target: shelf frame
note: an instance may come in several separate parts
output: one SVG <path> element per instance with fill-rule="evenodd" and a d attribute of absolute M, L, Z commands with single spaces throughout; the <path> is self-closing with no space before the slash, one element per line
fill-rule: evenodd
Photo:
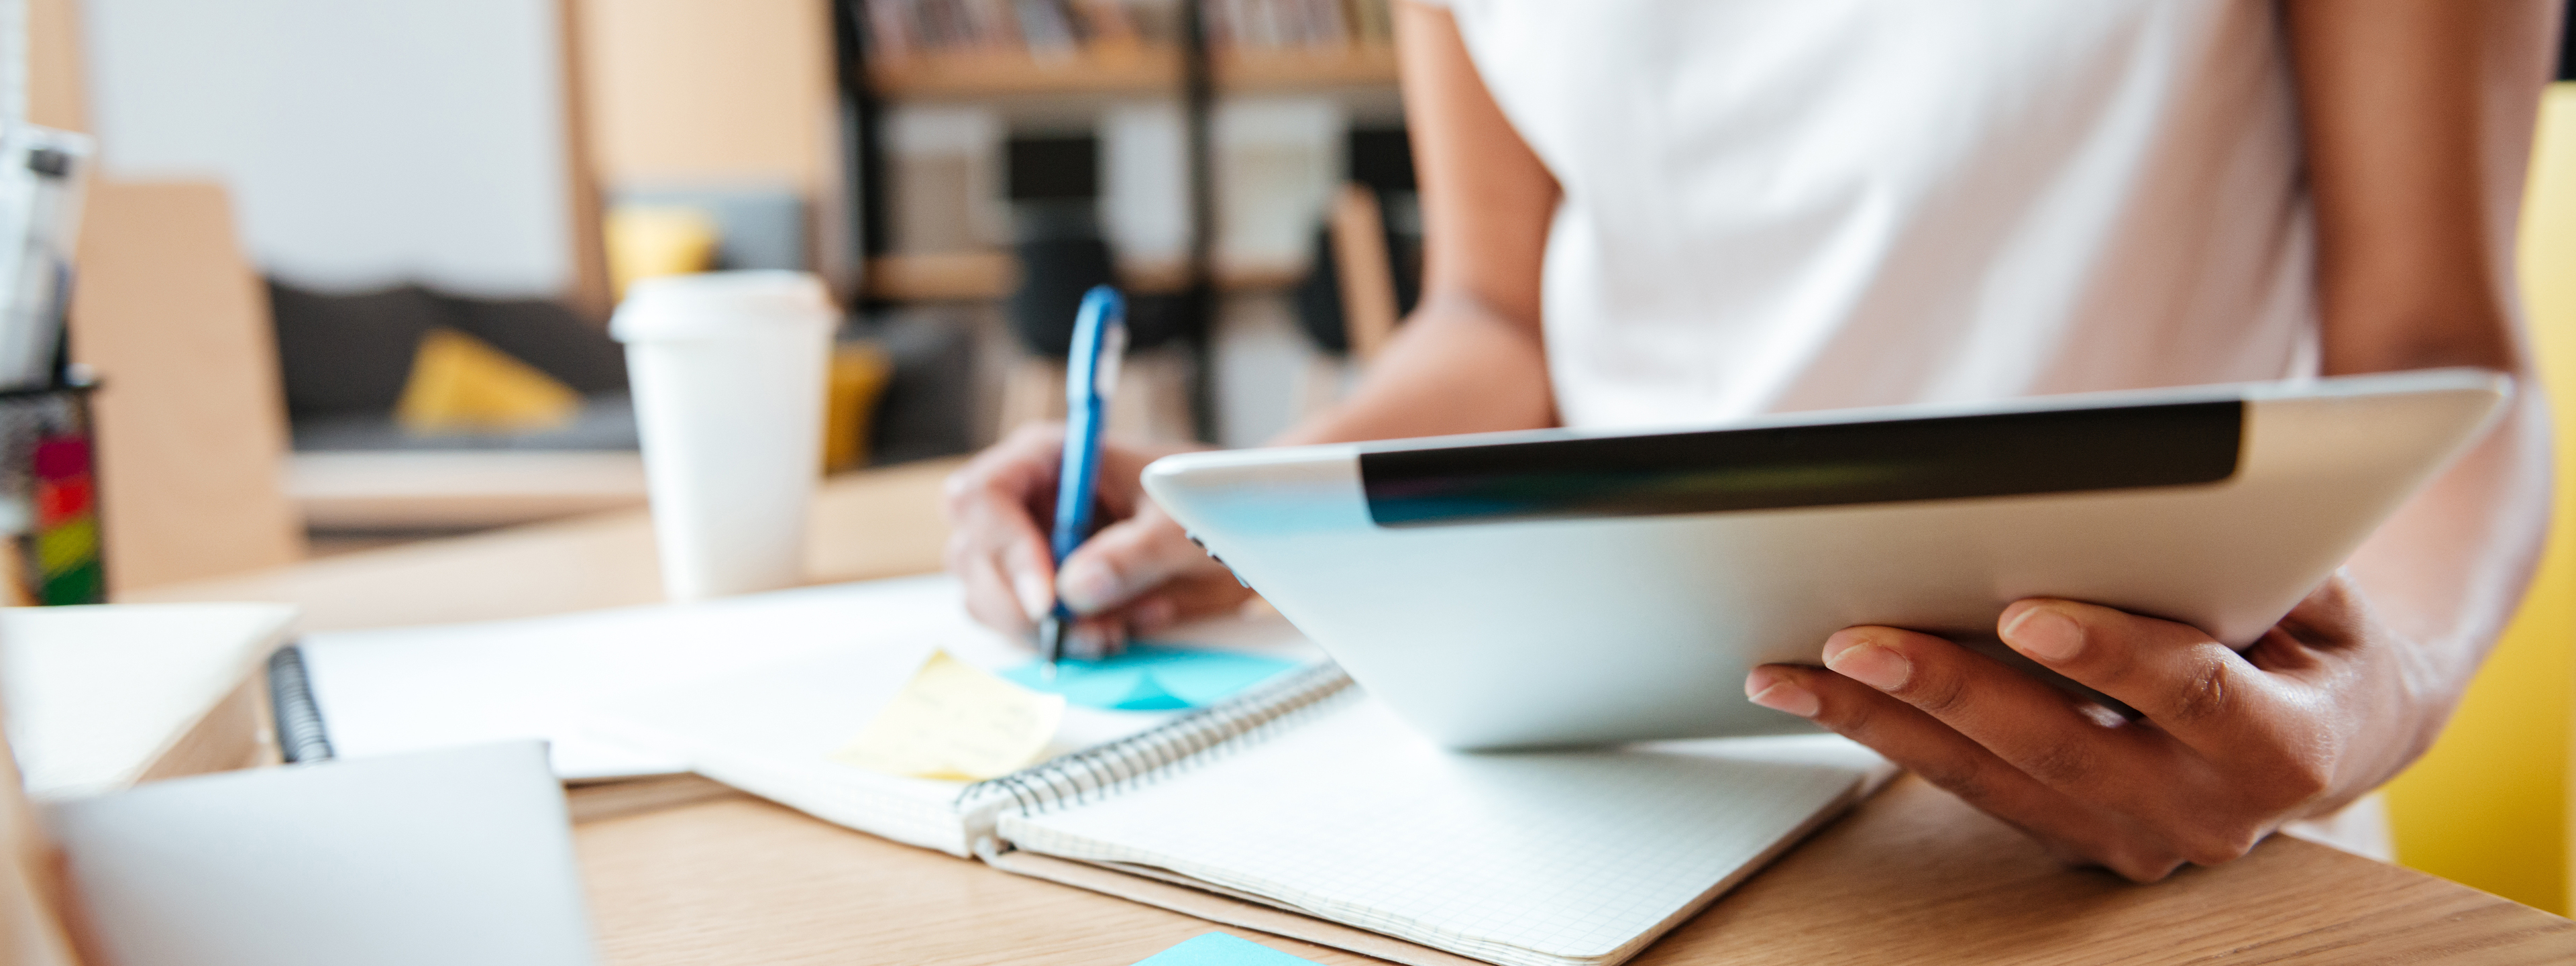
<path fill-rule="evenodd" d="M 866 75 L 876 96 L 891 100 L 959 100 L 1076 95 L 1166 95 L 1181 83 L 1184 59 L 1176 47 L 1094 46 L 1056 56 L 1035 56 L 1023 51 L 968 51 L 910 55 L 869 64 Z M 1345 48 L 1236 50 L 1216 51 L 1211 58 L 1215 84 L 1220 90 L 1256 92 L 1391 85 L 1397 82 L 1395 50 L 1389 45 L 1356 44 Z"/>

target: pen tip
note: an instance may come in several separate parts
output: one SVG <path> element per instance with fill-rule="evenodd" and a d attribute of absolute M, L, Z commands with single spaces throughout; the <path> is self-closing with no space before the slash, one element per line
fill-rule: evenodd
<path fill-rule="evenodd" d="M 1048 680 L 1053 680 L 1056 666 L 1063 654 L 1063 623 L 1058 619 L 1051 616 L 1041 620 L 1038 629 L 1038 656 L 1044 664 L 1044 672 Z"/>

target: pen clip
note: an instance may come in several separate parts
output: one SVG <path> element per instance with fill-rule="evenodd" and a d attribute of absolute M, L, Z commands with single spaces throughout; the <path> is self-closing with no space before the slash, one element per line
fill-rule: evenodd
<path fill-rule="evenodd" d="M 1124 322 L 1124 301 L 1115 288 L 1106 284 L 1095 286 L 1087 292 L 1078 310 L 1068 362 L 1066 393 L 1068 404 L 1077 407 L 1087 406 L 1092 400 L 1105 400 L 1114 394 L 1128 337 Z"/>
<path fill-rule="evenodd" d="M 1103 341 L 1093 379 L 1093 395 L 1104 400 L 1114 397 L 1128 337 L 1127 331 L 1122 320 L 1110 323 L 1104 332 Z"/>

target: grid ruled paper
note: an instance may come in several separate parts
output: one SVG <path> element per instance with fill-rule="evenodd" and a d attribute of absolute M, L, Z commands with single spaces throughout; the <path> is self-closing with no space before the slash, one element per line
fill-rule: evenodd
<path fill-rule="evenodd" d="M 1000 832 L 1020 848 L 1070 859 L 1142 864 L 1263 897 L 1340 922 L 1471 956 L 1507 963 L 1587 963 L 1624 959 L 1824 809 L 1885 772 L 1885 762 L 1855 745 L 1828 737 L 1680 742 L 1602 751 L 1473 755 L 1442 752 L 1413 733 L 1374 701 L 1354 696 L 1341 708 L 1232 755 L 1162 776 L 1127 793 L 1059 812 L 1004 817 Z"/>

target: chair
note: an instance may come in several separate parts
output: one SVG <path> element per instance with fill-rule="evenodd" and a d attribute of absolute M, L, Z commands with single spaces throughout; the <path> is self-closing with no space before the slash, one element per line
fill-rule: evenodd
<path fill-rule="evenodd" d="M 1365 183 L 1345 182 L 1333 195 L 1316 253 L 1319 264 L 1297 293 L 1301 320 L 1320 351 L 1307 358 L 1299 378 L 1295 410 L 1303 420 L 1339 405 L 1360 374 L 1389 341 L 1404 311 L 1397 262 L 1379 193 Z"/>
<path fill-rule="evenodd" d="M 1362 365 L 1374 358 L 1392 334 L 1400 315 L 1395 263 L 1387 241 L 1386 221 L 1376 192 L 1357 182 L 1343 184 L 1336 194 L 1328 217 L 1331 244 L 1350 353 Z"/>
<path fill-rule="evenodd" d="M 265 291 L 238 246 L 230 205 L 221 186 L 199 182 L 132 183 L 92 180 L 86 201 L 71 314 L 71 355 L 97 372 L 103 385 L 95 398 L 105 562 L 111 592 L 294 562 L 305 554 L 301 523 L 285 492 L 286 423 Z"/>

